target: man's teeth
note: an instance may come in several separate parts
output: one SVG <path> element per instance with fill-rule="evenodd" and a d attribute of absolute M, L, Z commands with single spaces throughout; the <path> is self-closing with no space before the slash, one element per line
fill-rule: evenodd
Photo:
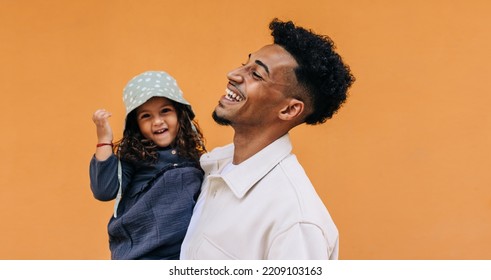
<path fill-rule="evenodd" d="M 227 88 L 225 91 L 226 93 L 225 98 L 231 101 L 234 101 L 239 102 L 244 100 L 243 97 L 233 92 Z"/>

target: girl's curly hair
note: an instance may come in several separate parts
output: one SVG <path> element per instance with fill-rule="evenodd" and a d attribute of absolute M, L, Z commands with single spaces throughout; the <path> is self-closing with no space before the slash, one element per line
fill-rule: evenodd
<path fill-rule="evenodd" d="M 115 144 L 114 151 L 118 157 L 132 163 L 145 164 L 154 164 L 158 159 L 158 146 L 152 141 L 146 138 L 141 134 L 136 117 L 136 110 L 132 110 L 126 117 L 126 123 L 122 139 Z M 200 156 L 206 152 L 203 135 L 198 124 L 194 119 L 195 115 L 192 111 L 190 106 L 176 102 L 171 101 L 177 113 L 179 130 L 176 136 L 175 142 L 173 147 L 176 148 L 178 155 L 182 156 L 195 162 L 199 162 Z"/>
<path fill-rule="evenodd" d="M 305 118 L 306 124 L 319 124 L 324 122 L 331 117 L 341 106 L 345 101 L 347 97 L 347 90 L 355 80 L 348 66 L 344 64 L 340 56 L 334 51 L 335 47 L 333 41 L 327 36 L 319 35 L 315 34 L 310 30 L 295 26 L 292 21 L 283 22 L 275 18 L 269 25 L 275 44 L 280 45 L 294 57 L 298 64 L 295 73 L 298 81 L 308 92 L 308 98 L 312 105 L 313 112 Z"/>

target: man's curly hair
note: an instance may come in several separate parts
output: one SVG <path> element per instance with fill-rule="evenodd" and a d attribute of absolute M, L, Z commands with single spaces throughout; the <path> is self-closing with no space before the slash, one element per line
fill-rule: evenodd
<path fill-rule="evenodd" d="M 300 85 L 306 89 L 309 95 L 310 102 L 313 110 L 311 114 L 306 117 L 305 123 L 313 125 L 323 123 L 328 119 L 330 119 L 346 100 L 348 89 L 355 80 L 348 66 L 344 64 L 340 56 L 334 51 L 335 47 L 334 43 L 328 36 L 318 35 L 309 30 L 295 26 L 292 21 L 283 22 L 275 18 L 269 25 L 275 44 L 280 45 L 294 57 L 299 66 L 295 70 L 296 77 Z"/>
<path fill-rule="evenodd" d="M 120 158 L 134 164 L 154 164 L 158 159 L 158 151 L 159 147 L 152 141 L 144 137 L 141 133 L 137 121 L 136 110 L 134 110 L 128 114 L 122 139 L 115 144 L 114 151 Z M 197 123 L 194 119 L 195 116 L 189 106 L 171 100 L 177 114 L 179 128 L 173 148 L 176 148 L 178 155 L 186 158 L 198 163 L 200 156 L 206 152 L 203 135 Z"/>

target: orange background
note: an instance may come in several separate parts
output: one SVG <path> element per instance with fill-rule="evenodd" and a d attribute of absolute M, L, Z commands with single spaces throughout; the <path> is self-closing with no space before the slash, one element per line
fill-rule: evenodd
<path fill-rule="evenodd" d="M 0 122 L 3 133 L 0 139 L 0 259 L 109 259 L 106 225 L 114 204 L 95 201 L 89 189 L 88 164 L 96 145 L 95 128 L 91 120 L 92 111 L 102 107 L 114 112 L 111 121 L 117 137 L 121 136 L 124 114 L 121 90 L 131 77 L 146 70 L 162 69 L 174 76 L 193 105 L 206 136 L 208 149 L 229 143 L 232 129 L 215 125 L 210 115 L 227 82 L 226 73 L 246 60 L 248 54 L 271 42 L 268 25 L 271 18 L 290 19 L 317 32 L 330 35 L 357 78 L 347 103 L 333 119 L 320 126 L 301 126 L 292 131 L 294 150 L 331 213 L 340 231 L 340 259 L 491 259 L 491 138 L 490 95 L 491 5 L 489 1 L 410 1 L 258 0 L 238 1 L 90 0 L 76 1 L 54 0 L 0 0 Z"/>

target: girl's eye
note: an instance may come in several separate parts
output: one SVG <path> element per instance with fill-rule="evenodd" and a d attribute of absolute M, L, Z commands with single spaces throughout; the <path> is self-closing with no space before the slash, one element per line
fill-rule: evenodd
<path fill-rule="evenodd" d="M 150 117 L 150 115 L 148 114 L 142 114 L 141 116 L 140 114 L 140 119 L 144 119 Z"/>
<path fill-rule="evenodd" d="M 161 113 L 167 113 L 172 111 L 171 108 L 163 108 L 161 111 Z"/>

